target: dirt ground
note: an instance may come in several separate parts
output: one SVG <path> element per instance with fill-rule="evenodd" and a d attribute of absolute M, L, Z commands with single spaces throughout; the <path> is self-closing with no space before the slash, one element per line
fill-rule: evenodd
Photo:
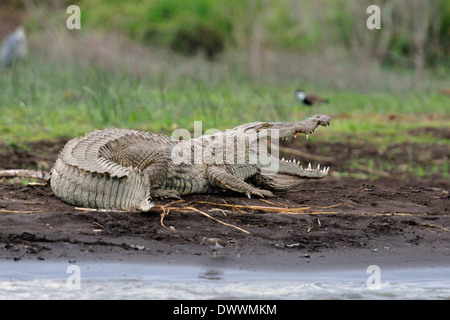
<path fill-rule="evenodd" d="M 62 259 L 73 261 L 85 259 L 163 261 L 176 262 L 221 261 L 226 264 L 237 265 L 244 262 L 250 266 L 303 265 L 321 260 L 322 264 L 347 263 L 349 259 L 360 260 L 365 257 L 389 260 L 397 264 L 410 262 L 450 265 L 450 230 L 449 181 L 441 175 L 428 175 L 428 179 L 417 178 L 404 172 L 402 165 L 411 164 L 411 152 L 403 150 L 411 145 L 395 145 L 380 153 L 376 148 L 365 145 L 320 145 L 309 142 L 300 147 L 290 142 L 281 146 L 292 148 L 311 154 L 330 157 L 321 162 L 335 171 L 352 171 L 347 165 L 349 157 L 372 156 L 376 162 L 391 161 L 394 172 L 383 172 L 377 180 L 347 178 L 334 174 L 320 180 L 310 180 L 295 190 L 285 193 L 276 193 L 276 198 L 270 199 L 247 198 L 237 194 L 192 195 L 183 197 L 183 202 L 161 201 L 149 212 L 99 212 L 80 210 L 64 203 L 54 196 L 48 185 L 27 185 L 4 180 L 0 185 L 0 259 L 36 259 L 43 260 Z M 0 168 L 41 168 L 48 171 L 66 140 L 62 138 L 59 142 L 42 141 L 21 147 L 0 145 Z M 424 150 L 415 147 L 412 156 L 419 161 L 448 161 L 449 146 L 437 146 Z M 228 241 L 226 252 L 211 260 L 211 250 L 199 243 L 203 236 L 220 237 Z M 426 151 L 429 159 L 419 158 Z"/>

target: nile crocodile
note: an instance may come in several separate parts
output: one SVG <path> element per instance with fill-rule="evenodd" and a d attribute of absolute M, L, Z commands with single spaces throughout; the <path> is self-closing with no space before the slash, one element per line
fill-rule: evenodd
<path fill-rule="evenodd" d="M 240 125 L 230 130 L 225 130 L 191 139 L 180 140 L 159 134 L 129 129 L 106 129 L 89 132 L 83 137 L 70 140 L 61 151 L 50 173 L 50 186 L 55 195 L 62 200 L 70 204 L 83 207 L 118 210 L 134 210 L 147 211 L 152 208 L 154 199 L 178 198 L 182 195 L 214 192 L 226 190 L 242 193 L 248 196 L 273 197 L 272 191 L 285 191 L 301 184 L 305 179 L 322 178 L 328 174 L 328 168 L 318 168 L 304 167 L 295 160 L 280 160 L 274 156 L 278 148 L 272 143 L 300 134 L 310 135 L 319 125 L 328 126 L 332 118 L 325 115 L 316 115 L 299 122 L 256 122 Z"/>

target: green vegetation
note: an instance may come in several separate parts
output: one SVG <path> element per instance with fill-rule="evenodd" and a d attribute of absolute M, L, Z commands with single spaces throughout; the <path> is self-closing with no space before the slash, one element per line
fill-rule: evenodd
<path fill-rule="evenodd" d="M 211 58 L 223 51 L 226 42 L 231 40 L 232 30 L 232 15 L 230 15 L 230 6 L 242 7 L 242 1 L 216 1 L 204 0 L 182 1 L 175 0 L 153 1 L 110 1 L 97 0 L 82 2 L 83 12 L 83 18 L 87 23 L 97 27 L 102 27 L 110 30 L 114 28 L 126 33 L 132 38 L 147 44 L 156 44 L 169 46 L 179 53 L 194 54 L 198 51 L 203 51 Z"/>
<path fill-rule="evenodd" d="M 282 81 L 272 84 L 228 74 L 216 79 L 194 77 L 190 79 L 180 76 L 176 81 L 166 82 L 164 73 L 157 75 L 134 75 L 123 70 L 112 70 L 89 64 L 54 64 L 44 60 L 37 61 L 29 60 L 12 73 L 8 73 L 0 79 L 0 109 L 2 116 L 0 120 L 1 141 L 31 140 L 61 136 L 74 137 L 92 129 L 115 126 L 157 131 L 170 131 L 175 127 L 191 128 L 194 121 L 203 121 L 203 128 L 230 128 L 240 123 L 258 120 L 269 121 L 286 121 L 294 119 L 301 119 L 310 114 L 319 113 L 331 114 L 335 119 L 332 128 L 319 133 L 328 139 L 338 139 L 341 134 L 358 140 L 369 139 L 382 146 L 386 141 L 395 142 L 413 141 L 422 143 L 437 142 L 436 138 L 428 136 L 411 136 L 407 134 L 408 130 L 424 126 L 448 126 L 448 98 L 438 92 L 352 93 L 335 90 L 321 93 L 329 98 L 332 103 L 315 107 L 311 109 L 300 104 L 293 94 L 296 86 Z M 206 63 L 202 68 L 209 69 Z"/>
<path fill-rule="evenodd" d="M 361 46 L 370 55 L 391 66 L 396 64 L 411 65 L 423 63 L 436 66 L 442 63 L 449 66 L 450 16 L 450 3 L 445 0 L 379 0 L 375 1 L 321 0 L 279 0 L 275 1 L 257 0 L 226 0 L 222 1 L 206 0 L 145 0 L 123 1 L 99 0 L 80 0 L 80 5 L 83 9 L 83 20 L 89 26 L 99 27 L 109 30 L 113 29 L 123 32 L 132 38 L 146 44 L 162 44 L 188 54 L 203 50 L 211 49 L 211 43 L 219 44 L 214 55 L 221 52 L 224 45 L 228 48 L 238 47 L 247 48 L 249 43 L 255 40 L 266 46 L 278 49 L 293 49 L 319 51 L 328 46 L 342 45 L 351 50 Z M 366 8 L 374 3 L 382 8 L 383 29 L 375 32 L 367 32 L 366 23 L 367 15 Z"/>

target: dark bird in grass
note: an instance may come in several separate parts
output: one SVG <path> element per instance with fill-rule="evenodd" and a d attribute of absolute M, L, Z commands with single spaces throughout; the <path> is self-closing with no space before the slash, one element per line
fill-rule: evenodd
<path fill-rule="evenodd" d="M 320 103 L 328 103 L 328 101 L 327 99 L 323 99 L 317 96 L 308 94 L 301 90 L 296 90 L 295 93 L 296 97 L 304 104 L 310 106 Z"/>
<path fill-rule="evenodd" d="M 214 254 L 213 257 L 215 258 L 217 254 L 217 250 L 222 249 L 224 249 L 227 244 L 228 243 L 224 240 L 219 238 L 211 238 L 203 237 L 202 239 L 202 243 L 205 245 L 207 245 L 212 249 Z"/>

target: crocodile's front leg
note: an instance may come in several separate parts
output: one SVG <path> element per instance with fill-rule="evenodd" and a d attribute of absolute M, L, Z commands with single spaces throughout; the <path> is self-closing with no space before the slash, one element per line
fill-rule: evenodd
<path fill-rule="evenodd" d="M 209 166 L 207 170 L 207 175 L 210 182 L 213 186 L 229 190 L 246 194 L 248 198 L 251 198 L 251 195 L 255 195 L 261 197 L 275 197 L 270 191 L 266 190 L 259 189 L 249 184 L 244 181 L 239 179 L 228 172 L 224 168 L 216 166 Z"/>

